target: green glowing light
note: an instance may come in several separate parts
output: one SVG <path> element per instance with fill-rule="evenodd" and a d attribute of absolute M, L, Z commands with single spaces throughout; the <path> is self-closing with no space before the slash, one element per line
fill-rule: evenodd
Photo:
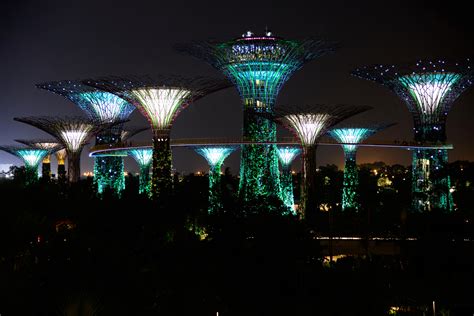
<path fill-rule="evenodd" d="M 222 209 L 221 190 L 221 168 L 224 160 L 237 148 L 229 146 L 224 147 L 208 146 L 203 146 L 199 147 L 195 147 L 195 151 L 206 159 L 210 167 L 209 174 L 209 200 L 208 213 L 211 214 L 215 213 Z"/>
<path fill-rule="evenodd" d="M 452 195 L 450 191 L 451 185 L 450 179 L 447 168 L 448 164 L 448 154 L 447 150 L 441 150 L 426 149 L 422 150 L 414 150 L 412 164 L 412 205 L 413 209 L 419 212 L 428 211 L 435 209 L 440 209 L 452 211 L 454 207 Z"/>
<path fill-rule="evenodd" d="M 357 145 L 365 139 L 375 133 L 378 129 L 360 128 L 337 128 L 339 129 L 334 129 L 329 132 L 331 136 L 341 143 L 344 150 L 345 158 L 342 204 L 342 210 L 353 209 L 357 211 L 360 207 L 358 192 L 358 187 L 359 183 L 358 178 L 358 172 L 356 160 Z"/>
<path fill-rule="evenodd" d="M 114 122 L 120 120 L 124 120 L 128 118 L 135 108 L 130 104 L 112 93 L 100 91 L 91 91 L 89 92 L 84 92 L 71 96 L 81 108 L 92 118 L 97 119 L 102 122 Z"/>
<path fill-rule="evenodd" d="M 123 157 L 113 157 L 101 156 L 95 158 L 94 167 L 94 181 L 97 187 L 97 194 L 103 194 L 106 189 L 111 189 L 114 194 L 120 196 L 125 187 L 124 168 Z"/>
<path fill-rule="evenodd" d="M 26 181 L 25 185 L 29 185 L 37 181 L 38 177 L 38 169 L 39 165 L 44 158 L 49 154 L 49 151 L 44 149 L 28 148 L 21 148 L 13 146 L 1 146 L 0 149 L 5 151 L 20 158 L 23 162 L 25 167 L 26 177 Z"/>
<path fill-rule="evenodd" d="M 286 147 L 278 147 L 278 156 L 282 167 L 281 180 L 282 200 L 283 198 L 284 205 L 286 205 L 292 214 L 296 215 L 294 204 L 293 183 L 291 167 L 291 164 L 296 157 L 301 153 L 301 149 L 297 147 L 284 146 Z"/>
<path fill-rule="evenodd" d="M 151 184 L 150 171 L 150 167 L 152 162 L 153 154 L 153 149 L 140 148 L 142 149 L 135 149 L 129 150 L 129 155 L 133 157 L 139 166 L 140 170 L 139 179 L 139 193 L 142 194 L 150 195 Z"/>

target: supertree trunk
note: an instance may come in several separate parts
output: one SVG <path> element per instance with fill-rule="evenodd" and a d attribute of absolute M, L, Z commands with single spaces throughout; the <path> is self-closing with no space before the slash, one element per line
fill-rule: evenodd
<path fill-rule="evenodd" d="M 65 182 L 67 179 L 67 177 L 65 165 L 64 163 L 60 164 L 58 162 L 57 171 L 58 176 L 58 181 L 63 182 Z"/>
<path fill-rule="evenodd" d="M 346 150 L 344 154 L 345 154 L 345 158 L 344 177 L 343 182 L 342 205 L 342 210 L 352 209 L 357 211 L 360 207 L 358 199 L 358 173 L 356 161 L 356 150 Z"/>
<path fill-rule="evenodd" d="M 172 183 L 171 170 L 172 160 L 170 142 L 169 132 L 155 131 L 153 138 L 153 150 L 152 169 L 152 173 L 151 196 L 153 200 L 158 200 L 164 197 L 168 197 L 171 193 L 172 187 Z"/>
<path fill-rule="evenodd" d="M 150 175 L 150 165 L 148 164 L 146 165 L 142 165 L 140 166 L 139 183 L 139 193 L 141 194 L 145 194 L 148 196 L 150 193 L 150 187 L 151 185 L 150 180 L 151 182 Z"/>
<path fill-rule="evenodd" d="M 420 149 L 413 152 L 412 177 L 412 206 L 414 210 L 419 212 L 428 211 L 435 209 L 441 209 L 449 211 L 453 211 L 453 199 L 450 190 L 450 179 L 448 171 L 448 155 L 447 150 Z"/>
<path fill-rule="evenodd" d="M 300 216 L 310 222 L 314 221 L 318 210 L 316 200 L 316 176 L 317 176 L 316 172 L 317 168 L 316 159 L 316 153 L 317 145 L 313 145 L 309 146 L 305 146 L 303 149 L 303 186 L 301 203 L 303 208 Z"/>
<path fill-rule="evenodd" d="M 281 183 L 282 199 L 284 203 L 284 205 L 288 207 L 289 212 L 287 213 L 291 213 L 294 214 L 294 201 L 293 184 L 291 168 L 291 165 L 286 166 L 282 164 Z"/>
<path fill-rule="evenodd" d="M 42 178 L 47 180 L 51 179 L 51 168 L 50 157 L 52 157 L 49 154 L 43 159 L 42 164 Z"/>
<path fill-rule="evenodd" d="M 96 157 L 94 163 L 94 181 L 97 187 L 97 193 L 102 194 L 106 189 L 110 189 L 116 196 L 120 196 L 125 187 L 124 165 L 122 157 Z"/>
<path fill-rule="evenodd" d="M 242 201 L 256 200 L 260 197 L 276 196 L 281 197 L 277 149 L 276 145 L 252 145 L 242 145 L 239 191 Z M 245 108 L 244 113 L 244 130 L 243 132 L 244 140 L 258 142 L 276 142 L 276 123 L 256 114 L 254 110 Z"/>
<path fill-rule="evenodd" d="M 221 181 L 221 174 L 220 174 L 222 163 L 210 166 L 209 175 L 209 199 L 208 214 L 215 214 L 222 208 Z"/>
<path fill-rule="evenodd" d="M 25 185 L 29 186 L 30 185 L 34 184 L 38 179 L 38 167 L 36 166 L 31 166 L 25 165 L 25 179 L 26 177 Z"/>
<path fill-rule="evenodd" d="M 79 181 L 81 176 L 80 171 L 81 173 L 80 166 L 80 153 L 76 153 L 76 152 L 72 153 L 68 152 L 68 174 L 69 182 L 74 183 L 78 182 Z"/>

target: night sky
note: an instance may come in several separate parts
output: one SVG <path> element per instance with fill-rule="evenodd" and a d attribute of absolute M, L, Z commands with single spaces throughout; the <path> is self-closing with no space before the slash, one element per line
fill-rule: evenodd
<path fill-rule="evenodd" d="M 271 1 L 124 1 L 120 0 L 112 1 L 18 1 L 3 2 L 0 17 L 0 61 L 1 65 L 0 122 L 0 144 L 13 144 L 16 138 L 44 138 L 48 135 L 27 125 L 13 121 L 13 117 L 36 115 L 82 115 L 81 109 L 63 97 L 35 88 L 34 84 L 46 81 L 85 78 L 107 75 L 140 74 L 168 74 L 221 76 L 219 72 L 203 62 L 174 51 L 172 44 L 197 40 L 216 39 L 225 40 L 237 37 L 248 29 L 260 34 L 267 27 L 277 35 L 286 38 L 320 37 L 340 42 L 341 48 L 335 53 L 308 63 L 287 82 L 276 104 L 307 104 L 318 103 L 370 105 L 375 109 L 348 120 L 356 123 L 399 122 L 397 126 L 373 136 L 374 140 L 413 140 L 411 116 L 406 107 L 396 95 L 379 85 L 349 76 L 351 70 L 364 64 L 405 62 L 423 58 L 448 58 L 461 59 L 474 56 L 472 10 L 455 1 L 442 2 L 424 1 L 286 1 L 282 5 Z M 242 105 L 234 87 L 197 101 L 180 114 L 172 129 L 172 138 L 241 136 Z M 447 127 L 448 141 L 455 146 L 449 155 L 450 160 L 474 160 L 474 148 L 470 132 L 474 115 L 474 87 L 464 93 L 455 103 L 448 117 Z M 398 149 L 376 149 L 360 148 L 358 155 L 358 163 L 378 161 L 408 165 L 411 160 L 409 151 Z M 173 150 L 173 163 L 176 170 L 187 172 L 207 169 L 204 159 L 187 149 Z M 339 146 L 320 146 L 318 150 L 318 164 L 331 164 L 343 165 L 343 152 Z M 225 164 L 234 173 L 238 172 L 239 154 L 233 153 Z M 92 171 L 93 160 L 87 157 L 87 147 L 82 154 L 82 171 Z M 0 151 L 0 163 L 20 164 L 19 159 Z M 131 117 L 131 125 L 149 125 L 139 112 L 135 111 Z M 137 170 L 135 163 L 127 159 L 126 170 Z M 134 139 L 148 140 L 152 135 L 144 133 Z M 287 134 L 282 129 L 280 135 Z"/>

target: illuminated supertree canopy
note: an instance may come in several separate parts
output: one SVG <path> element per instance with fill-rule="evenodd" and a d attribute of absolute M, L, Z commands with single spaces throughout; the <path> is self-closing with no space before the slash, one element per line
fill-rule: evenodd
<path fill-rule="evenodd" d="M 134 105 L 145 117 L 151 125 L 153 133 L 153 144 L 152 181 L 151 196 L 156 201 L 161 195 L 168 196 L 171 190 L 171 168 L 170 129 L 177 115 L 192 102 L 208 94 L 228 87 L 229 83 L 223 80 L 200 77 L 192 78 L 186 78 L 175 76 L 166 76 L 156 77 L 142 76 L 129 78 L 111 77 L 87 80 L 83 82 L 101 90 L 113 93 Z"/>
<path fill-rule="evenodd" d="M 265 113 L 272 114 L 274 105 L 279 92 L 286 81 L 307 62 L 335 50 L 335 45 L 321 40 L 308 39 L 304 40 L 286 40 L 275 36 L 268 30 L 263 36 L 258 36 L 249 31 L 240 38 L 224 42 L 215 42 L 207 41 L 181 45 L 177 45 L 177 49 L 190 54 L 207 62 L 225 74 L 236 86 L 241 96 L 244 107 L 244 117 L 243 138 L 257 142 L 276 142 L 276 126 L 274 122 L 258 113 Z M 242 201 L 257 200 L 262 196 L 278 195 L 281 199 L 280 181 L 278 167 L 278 161 L 276 145 L 262 145 L 255 144 L 242 146 L 239 190 Z"/>
<path fill-rule="evenodd" d="M 332 106 L 324 105 L 314 105 L 309 107 L 290 107 L 277 109 L 275 118 L 294 133 L 295 133 L 302 143 L 303 151 L 303 188 L 300 213 L 302 217 L 305 217 L 312 222 L 312 217 L 315 213 L 317 209 L 316 204 L 316 152 L 317 142 L 320 137 L 325 134 L 330 127 L 349 117 L 370 109 L 368 106 L 359 106 L 337 105 Z"/>
<path fill-rule="evenodd" d="M 365 125 L 364 127 L 352 126 L 341 127 L 335 128 L 329 131 L 330 135 L 342 144 L 345 156 L 345 161 L 343 187 L 342 202 L 342 210 L 352 209 L 357 211 L 360 207 L 360 204 L 358 196 L 358 187 L 359 183 L 358 178 L 358 173 L 356 159 L 357 145 L 364 141 L 367 138 L 379 131 L 393 125 L 394 124 L 387 124 L 383 125 L 377 124 L 379 125 Z"/>
<path fill-rule="evenodd" d="M 139 178 L 139 193 L 149 195 L 150 193 L 151 182 L 150 175 L 150 166 L 152 162 L 153 154 L 153 150 L 146 148 L 135 148 L 137 149 L 132 149 L 127 152 L 136 161 L 139 166 L 140 171 Z"/>
<path fill-rule="evenodd" d="M 102 91 L 90 86 L 84 85 L 81 81 L 67 80 L 62 81 L 48 82 L 35 85 L 41 89 L 47 90 L 67 98 L 78 106 L 92 119 L 103 122 L 109 122 L 123 121 L 127 120 L 130 115 L 134 110 L 134 106 L 116 95 L 108 92 Z"/>
<path fill-rule="evenodd" d="M 80 155 L 85 144 L 93 135 L 110 126 L 110 124 L 105 124 L 91 119 L 79 117 L 67 117 L 63 118 L 53 117 L 22 117 L 20 118 L 13 118 L 17 121 L 25 123 L 36 127 L 55 137 L 66 149 L 68 161 L 68 173 L 69 181 L 76 182 L 80 179 Z"/>
<path fill-rule="evenodd" d="M 392 90 L 405 102 L 413 117 L 414 122 L 415 140 L 421 143 L 444 143 L 446 139 L 446 118 L 453 103 L 461 93 L 473 84 L 474 73 L 471 60 L 467 59 L 459 62 L 441 60 L 431 61 L 420 60 L 411 64 L 399 65 L 382 65 L 368 66 L 355 70 L 352 74 L 361 78 L 377 82 Z M 448 155 L 447 150 L 437 150 L 428 149 L 413 151 L 413 199 L 413 209 L 420 211 L 429 210 L 436 208 L 452 210 L 453 204 L 450 188 L 450 180 L 446 171 L 447 159 Z"/>
<path fill-rule="evenodd" d="M 29 147 L 39 149 L 44 149 L 48 151 L 48 154 L 43 158 L 42 163 L 42 177 L 49 179 L 51 176 L 51 158 L 50 160 L 51 153 L 54 153 L 62 148 L 62 144 L 53 139 L 34 139 L 30 140 L 20 139 L 15 140 L 15 141 L 23 144 Z"/>
<path fill-rule="evenodd" d="M 208 163 L 210 168 L 209 173 L 209 203 L 208 210 L 209 214 L 215 213 L 222 209 L 221 186 L 221 168 L 224 161 L 237 147 L 233 146 L 199 146 L 193 148 L 196 152 L 206 159 Z"/>
<path fill-rule="evenodd" d="M 287 206 L 291 213 L 296 214 L 294 204 L 293 183 L 292 176 L 291 165 L 293 161 L 301 152 L 301 148 L 292 146 L 278 146 L 278 155 L 279 159 L 282 169 L 281 178 L 281 182 L 282 198 L 285 205 Z"/>
<path fill-rule="evenodd" d="M 99 122 L 112 123 L 120 121 L 123 122 L 127 120 L 130 115 L 135 109 L 135 107 L 123 99 L 114 94 L 99 90 L 93 87 L 85 85 L 79 81 L 65 80 L 63 81 L 49 82 L 35 85 L 39 88 L 47 90 L 60 95 L 70 100 L 84 110 L 88 117 Z M 125 187 L 124 169 L 123 158 L 119 157 L 102 157 L 94 161 L 94 179 L 99 195 L 106 189 L 111 189 L 118 196 Z M 96 144 L 115 144 L 119 142 L 122 128 L 121 124 L 116 124 L 107 129 L 103 130 L 96 138 Z"/>
<path fill-rule="evenodd" d="M 44 149 L 33 148 L 13 146 L 0 146 L 0 149 L 18 157 L 24 162 L 26 174 L 26 185 L 32 184 L 37 180 L 38 176 L 38 168 L 39 164 L 43 159 L 49 152 L 48 150 Z"/>

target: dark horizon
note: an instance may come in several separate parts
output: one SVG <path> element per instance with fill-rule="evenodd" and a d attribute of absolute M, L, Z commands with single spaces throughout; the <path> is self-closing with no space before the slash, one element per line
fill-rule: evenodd
<path fill-rule="evenodd" d="M 407 108 L 395 94 L 379 85 L 350 76 L 350 71 L 360 66 L 377 63 L 390 64 L 419 59 L 441 58 L 462 59 L 473 56 L 471 16 L 465 6 L 453 2 L 403 1 L 399 3 L 380 3 L 373 1 L 362 3 L 324 3 L 312 8 L 296 2 L 282 6 L 250 2 L 240 2 L 231 8 L 218 2 L 201 5 L 197 3 L 148 3 L 144 1 L 127 2 L 123 1 L 105 2 L 82 1 L 81 3 L 18 1 L 5 4 L 2 14 L 0 35 L 2 68 L 4 75 L 1 80 L 2 92 L 0 102 L 2 108 L 0 145 L 15 144 L 14 139 L 48 137 L 45 133 L 27 125 L 12 121 L 13 117 L 37 115 L 82 115 L 82 111 L 71 102 L 57 95 L 35 88 L 36 83 L 57 80 L 89 78 L 104 75 L 153 73 L 220 76 L 219 72 L 203 62 L 174 51 L 173 44 L 215 38 L 221 40 L 233 39 L 248 30 L 261 34 L 267 27 L 277 35 L 286 38 L 320 37 L 340 43 L 341 48 L 333 54 L 322 57 L 307 64 L 291 78 L 283 88 L 276 104 L 309 104 L 314 103 L 371 105 L 375 109 L 347 121 L 356 123 L 395 122 L 399 124 L 372 136 L 373 140 L 413 140 L 412 120 Z M 234 87 L 197 101 L 179 115 L 173 127 L 172 138 L 214 137 L 236 137 L 241 135 L 242 117 L 241 101 Z M 448 116 L 447 125 L 448 142 L 454 145 L 448 160 L 474 160 L 474 152 L 467 131 L 473 115 L 474 88 L 471 87 L 458 98 Z M 411 164 L 411 155 L 407 150 L 360 148 L 357 163 L 380 161 L 405 165 Z M 189 172 L 208 169 L 205 160 L 187 148 L 173 151 L 174 166 L 178 171 Z M 343 163 L 343 149 L 336 146 L 321 146 L 318 150 L 318 164 L 324 165 L 333 163 L 341 167 Z M 239 154 L 233 153 L 225 163 L 236 175 L 239 167 Z M 85 148 L 82 157 L 82 172 L 91 171 L 93 162 Z M 0 151 L 0 163 L 21 164 L 17 158 Z M 148 126 L 146 120 L 136 111 L 132 114 L 130 124 Z M 132 159 L 126 159 L 126 169 L 134 171 L 138 169 Z M 151 134 L 143 133 L 132 139 L 141 140 L 151 139 Z M 280 127 L 280 135 L 290 135 Z"/>

